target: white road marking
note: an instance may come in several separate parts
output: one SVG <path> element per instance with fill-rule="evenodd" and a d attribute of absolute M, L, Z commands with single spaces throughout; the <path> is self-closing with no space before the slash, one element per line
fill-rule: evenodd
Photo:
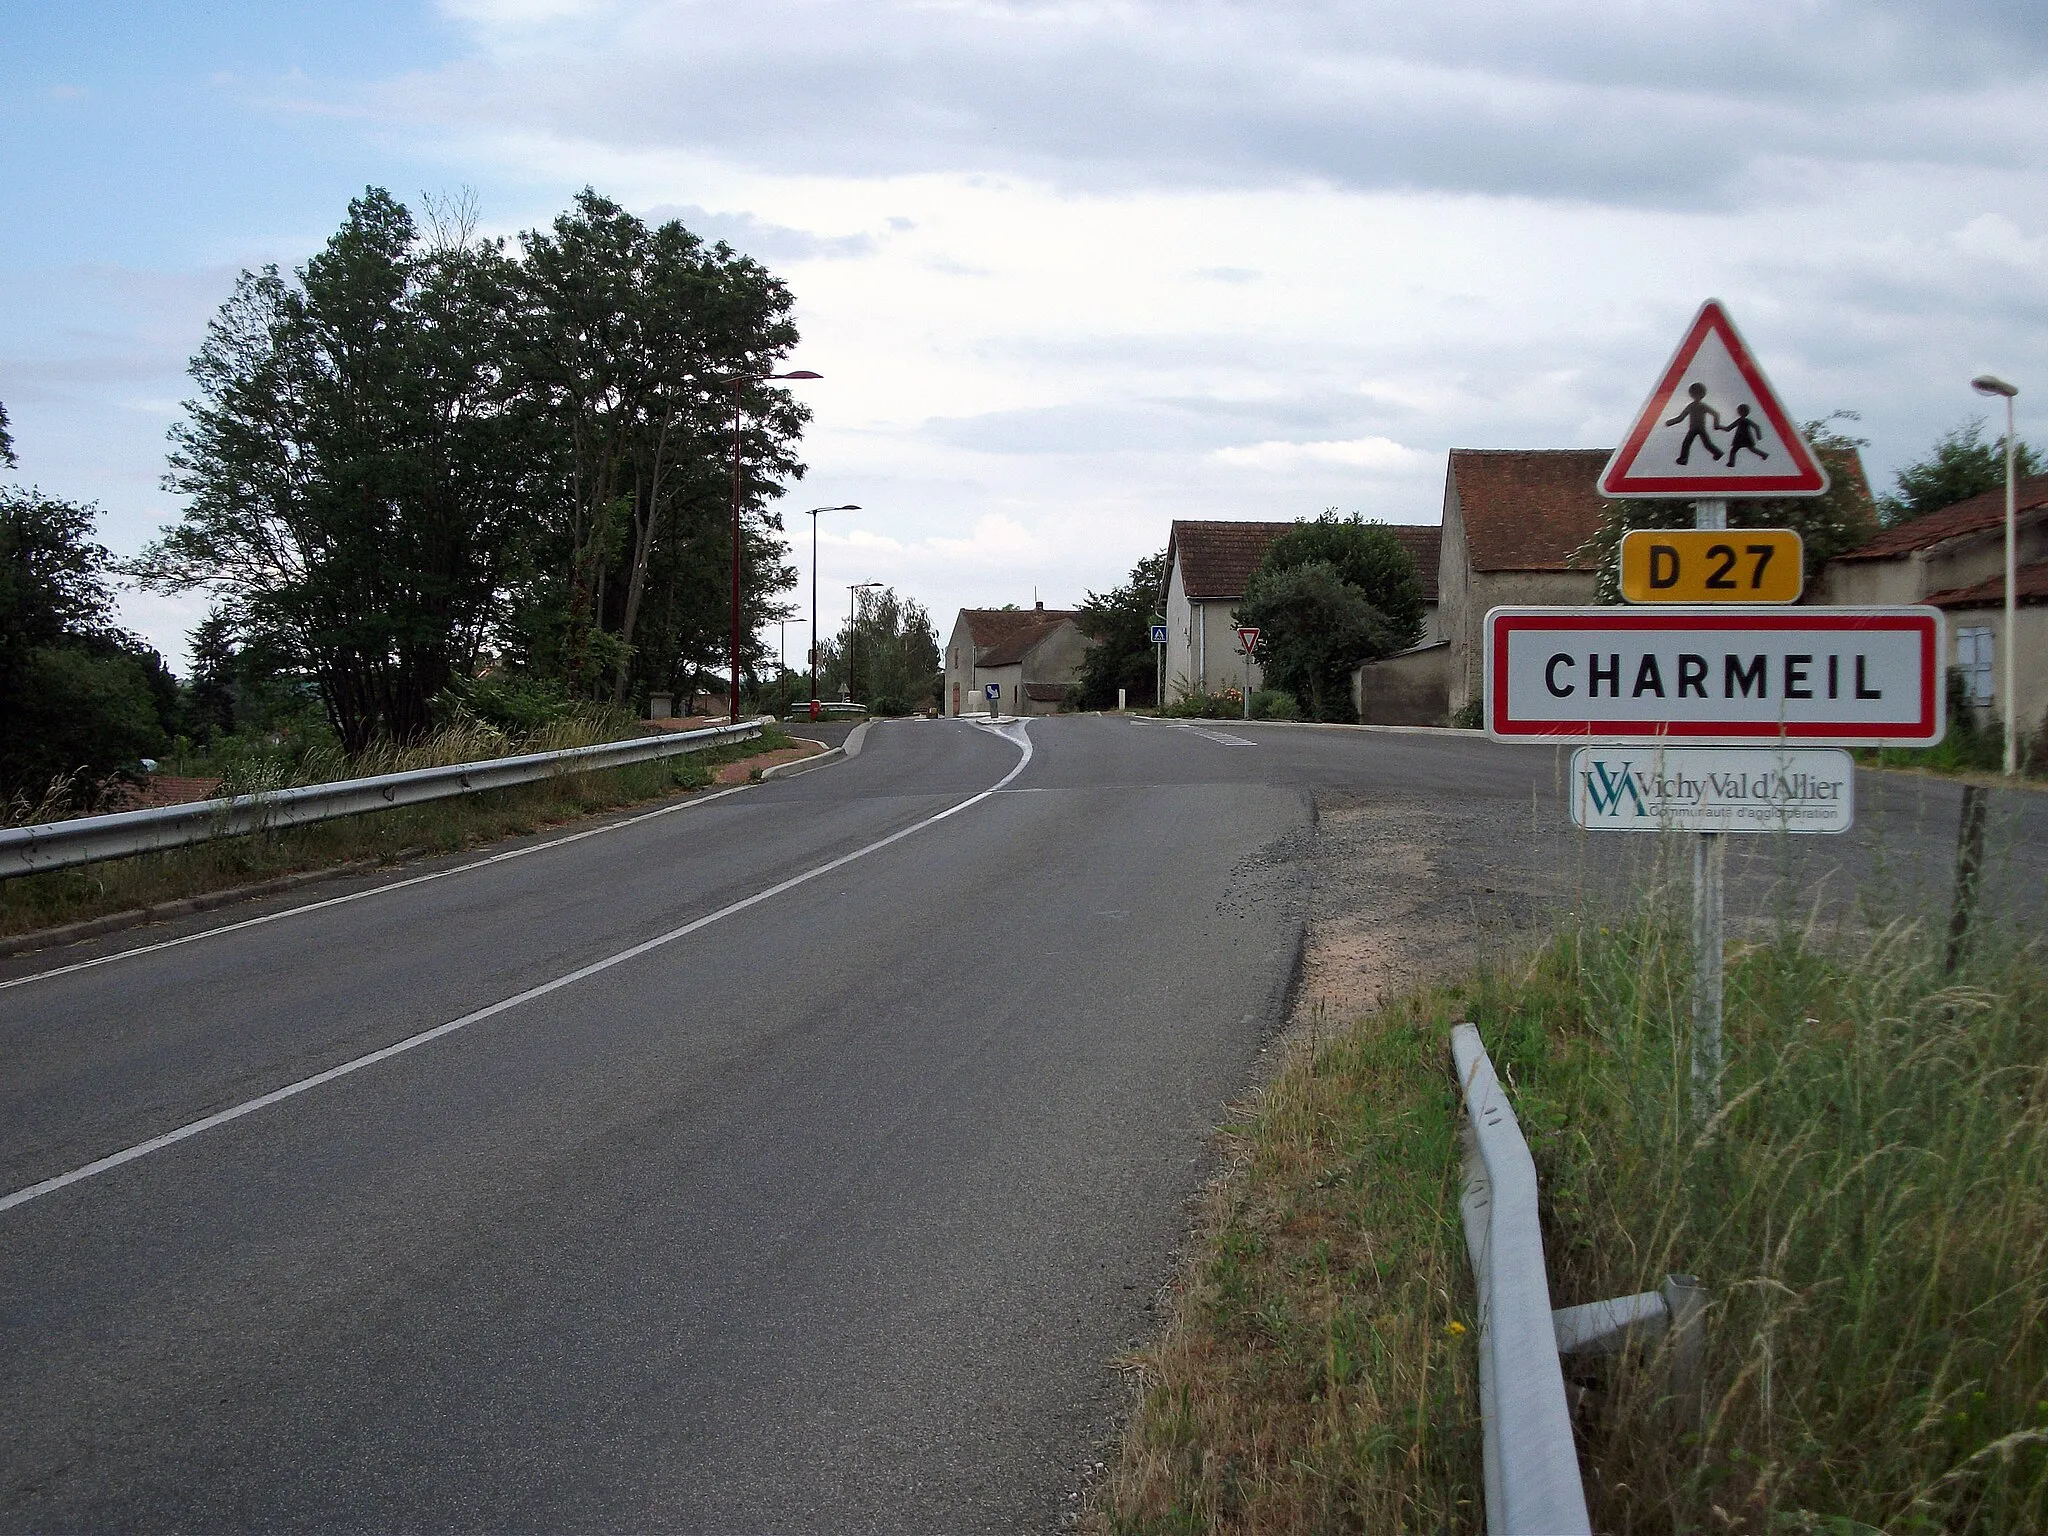
<path fill-rule="evenodd" d="M 130 1163 L 200 1134 L 375 1065 L 567 987 L 696 932 L 872 854 L 989 799 L 1016 778 L 1032 760 L 1033 748 L 1022 727 L 1003 734 L 1020 747 L 1020 761 L 996 784 L 932 816 L 669 931 L 495 1003 L 218 1112 L 0 1198 L 0 1213 Z"/>
<path fill-rule="evenodd" d="M 1168 720 L 1159 722 L 1169 728 L 1188 731 L 1222 745 L 1234 747 L 1255 747 L 1257 742 L 1225 732 L 1205 728 L 1186 721 Z M 1133 717 L 1137 719 L 1146 717 Z"/>
<path fill-rule="evenodd" d="M 168 939 L 150 943 L 0 982 L 0 991 L 167 949 L 398 891 L 626 828 L 661 816 L 707 804 L 753 786 L 739 785 L 698 796 L 608 824 L 503 852 L 449 868 Z"/>

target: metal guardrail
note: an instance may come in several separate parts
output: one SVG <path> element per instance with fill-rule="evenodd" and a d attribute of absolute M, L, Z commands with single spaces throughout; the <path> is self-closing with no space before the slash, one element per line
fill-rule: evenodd
<path fill-rule="evenodd" d="M 609 769 L 698 751 L 760 736 L 761 719 L 684 732 L 358 779 L 0 830 L 0 879 L 233 836 L 506 787 L 568 773 Z"/>
<path fill-rule="evenodd" d="M 1578 1466 L 1560 1355 L 1613 1353 L 1669 1331 L 1672 1401 L 1678 1431 L 1695 1427 L 1697 1420 L 1705 1330 L 1706 1291 L 1691 1276 L 1669 1275 L 1658 1291 L 1552 1310 L 1538 1216 L 1538 1187 L 1533 1159 L 1475 1026 L 1460 1023 L 1452 1030 L 1452 1052 L 1466 1110 L 1462 1218 L 1479 1301 L 1485 1502 L 1489 1536 L 1590 1536 L 1591 1528 Z"/>

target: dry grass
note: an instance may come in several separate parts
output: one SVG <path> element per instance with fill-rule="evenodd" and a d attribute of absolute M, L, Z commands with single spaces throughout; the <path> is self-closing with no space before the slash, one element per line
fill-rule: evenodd
<path fill-rule="evenodd" d="M 1449 1000 L 1425 993 L 1331 1036 L 1314 1028 L 1296 1042 L 1272 1083 L 1225 1132 L 1232 1167 L 1214 1189 L 1196 1254 L 1180 1283 L 1166 1337 L 1128 1361 L 1140 1393 L 1118 1461 L 1109 1469 L 1085 1528 L 1101 1533 L 1432 1531 L 1478 1530 L 1478 1439 L 1470 1299 L 1457 1220 L 1456 1131 L 1440 1032 L 1429 1021 Z"/>
<path fill-rule="evenodd" d="M 1101 1533 L 1456 1531 L 1482 1529 L 1468 1268 L 1456 1222 L 1457 1145 L 1444 1043 L 1452 1021 L 1475 1021 L 1515 1100 L 1540 1168 L 1553 1299 L 1560 1306 L 1652 1289 L 1669 1271 L 1697 1273 L 1712 1293 L 1703 1430 L 1675 1438 L 1658 1355 L 1570 1368 L 1585 1392 L 1577 1425 L 1595 1528 L 1604 1532 L 2048 1533 L 2048 972 L 2031 934 L 1984 933 L 1957 973 L 1942 970 L 1942 935 L 1905 923 L 1828 934 L 1783 921 L 1730 954 L 1724 1111 L 1703 1132 L 1689 1100 L 1689 939 L 1669 922 L 1685 893 L 1649 892 L 1631 920 L 1569 931 L 1524 965 L 1415 994 L 1296 1050 L 1272 1085 L 1226 1132 L 1233 1163 L 1214 1193 L 1162 1340 L 1133 1358 L 1139 1398 L 1085 1528 Z"/>

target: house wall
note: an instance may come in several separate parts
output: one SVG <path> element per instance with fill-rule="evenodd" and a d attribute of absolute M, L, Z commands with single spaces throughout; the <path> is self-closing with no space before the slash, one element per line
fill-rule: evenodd
<path fill-rule="evenodd" d="M 2022 604 L 2015 613 L 2018 647 L 2015 657 L 2015 687 L 2018 703 L 2016 715 L 2022 737 L 2044 730 L 2044 717 L 2048 717 L 2048 670 L 2041 665 L 2048 656 L 2048 603 Z M 1958 655 L 1956 631 L 1964 626 L 1988 628 L 1993 634 L 1992 703 L 1987 713 L 2003 719 L 2005 712 L 2002 694 L 2006 641 L 2003 605 L 1947 609 L 1945 664 L 1954 665 Z"/>
<path fill-rule="evenodd" d="M 1248 663 L 1241 653 L 1237 631 L 1235 599 L 1218 599 L 1199 604 L 1201 622 L 1197 638 L 1197 660 L 1203 667 L 1201 685 L 1209 692 L 1245 687 L 1248 672 L 1251 690 L 1255 691 L 1264 686 L 1263 670 L 1255 661 Z"/>
<path fill-rule="evenodd" d="M 1000 688 L 1000 696 L 993 707 L 995 713 L 1014 716 L 1022 712 L 1024 669 L 1021 663 L 996 667 L 980 667 L 976 673 L 976 687 L 970 697 L 963 689 L 962 714 L 985 715 L 991 711 L 991 704 L 983 697 L 982 689 L 991 682 Z"/>
<path fill-rule="evenodd" d="M 1437 640 L 1356 668 L 1353 675 L 1353 703 L 1362 724 L 1443 725 L 1447 719 L 1452 647 Z"/>
<path fill-rule="evenodd" d="M 974 660 L 976 652 L 968 622 L 963 611 L 958 617 L 947 642 L 943 657 L 945 672 L 944 696 L 941 702 L 942 711 L 950 715 L 980 712 L 982 706 Z"/>
<path fill-rule="evenodd" d="M 1498 606 L 1588 606 L 1596 601 L 1597 573 L 1589 571 L 1466 571 L 1461 602 L 1462 613 L 1449 637 L 1452 648 L 1447 708 L 1452 715 L 1483 694 L 1484 658 L 1484 620 L 1488 611 Z"/>
<path fill-rule="evenodd" d="M 1468 545 L 1454 476 L 1446 474 L 1439 568 L 1439 633 L 1450 645 L 1447 679 L 1447 711 L 1453 715 L 1478 693 L 1479 681 L 1467 658 L 1477 630 L 1467 621 L 1471 603 Z"/>
<path fill-rule="evenodd" d="M 1029 683 L 1054 684 L 1064 688 L 1078 681 L 1080 671 L 1091 645 L 1089 638 L 1074 622 L 1062 624 L 1024 654 L 1022 665 L 1022 681 Z M 1041 702 L 1024 699 L 1015 713 L 1054 714 L 1059 711 L 1059 702 Z"/>
<path fill-rule="evenodd" d="M 1164 657 L 1163 680 L 1164 702 L 1172 702 L 1184 696 L 1194 682 L 1196 674 L 1193 662 L 1193 612 L 1181 573 L 1179 552 L 1176 548 L 1175 560 L 1169 572 L 1163 610 L 1168 634 Z"/>
<path fill-rule="evenodd" d="M 2002 576 L 2004 565 L 2004 535 L 2002 526 L 1954 539 L 1928 550 L 1913 550 L 1895 558 L 1833 561 L 1824 567 L 1817 584 L 1822 602 L 1843 605 L 1913 603 L 1932 593 L 1972 585 Z M 2022 565 L 2048 557 L 2048 518 L 2030 512 L 2017 519 L 2015 542 L 2017 563 Z"/>

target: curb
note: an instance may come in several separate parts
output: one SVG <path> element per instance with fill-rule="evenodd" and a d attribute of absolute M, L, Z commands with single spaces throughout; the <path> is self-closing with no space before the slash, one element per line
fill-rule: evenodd
<path fill-rule="evenodd" d="M 0 939 L 0 958 L 74 942 L 220 907 L 244 900 L 280 893 L 318 882 L 376 870 L 427 851 L 412 848 L 389 860 L 370 859 L 304 872 L 53 927 Z"/>
<path fill-rule="evenodd" d="M 763 783 L 793 777 L 844 758 L 849 755 L 843 747 L 827 748 L 822 753 L 778 765 L 774 765 L 762 770 L 758 782 Z"/>
<path fill-rule="evenodd" d="M 1122 716 L 1135 722 L 1143 721 L 1172 726 L 1198 723 L 1222 726 L 1243 726 L 1367 732 L 1374 733 L 1433 736 L 1486 741 L 1490 739 L 1483 730 L 1458 727 L 1303 721 L 1220 719 L 1215 720 L 1147 715 Z"/>

